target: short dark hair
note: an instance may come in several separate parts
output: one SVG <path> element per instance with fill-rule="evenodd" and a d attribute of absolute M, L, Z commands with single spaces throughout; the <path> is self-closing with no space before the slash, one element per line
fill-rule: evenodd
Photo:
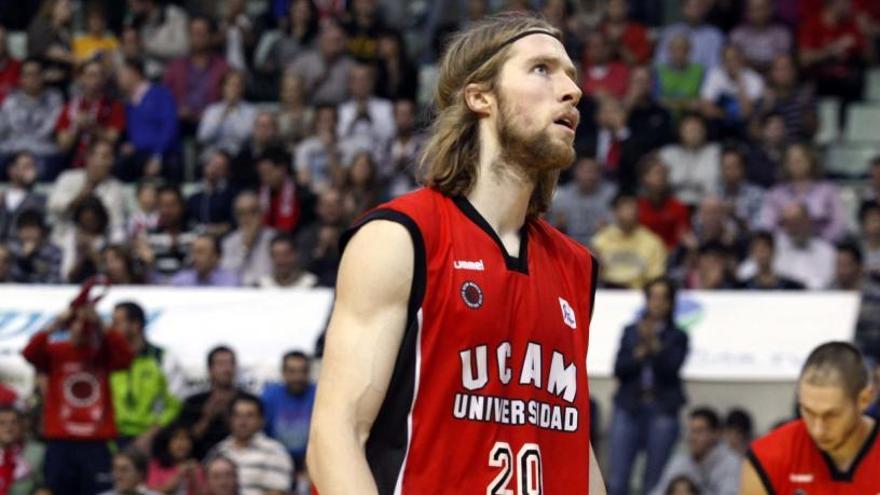
<path fill-rule="evenodd" d="M 98 231 L 103 234 L 107 229 L 109 225 L 109 213 L 101 200 L 95 196 L 91 195 L 78 202 L 75 206 L 72 214 L 72 218 L 75 224 L 79 224 L 83 215 L 90 212 L 96 215 L 98 223 Z"/>
<path fill-rule="evenodd" d="M 44 233 L 47 229 L 45 222 L 44 214 L 40 211 L 36 209 L 26 209 L 17 216 L 16 223 L 16 229 L 18 230 L 27 227 L 39 227 Z"/>
<path fill-rule="evenodd" d="M 666 286 L 668 294 L 668 300 L 670 307 L 667 324 L 672 325 L 674 324 L 675 318 L 676 302 L 678 287 L 674 281 L 668 277 L 662 276 L 648 281 L 643 288 L 643 293 L 646 300 L 650 297 L 650 293 L 654 286 L 661 285 Z"/>
<path fill-rule="evenodd" d="M 620 192 L 613 198 L 612 203 L 612 208 L 615 209 L 624 201 L 633 201 L 637 203 L 638 199 L 636 195 L 626 190 Z"/>
<path fill-rule="evenodd" d="M 234 350 L 228 346 L 224 345 L 219 345 L 212 348 L 209 352 L 207 356 L 207 364 L 208 368 L 212 367 L 214 359 L 217 354 L 224 353 L 228 353 L 232 355 L 235 362 L 236 356 Z"/>
<path fill-rule="evenodd" d="M 222 242 L 219 236 L 207 233 L 202 233 L 197 236 L 197 239 L 200 238 L 206 239 L 210 241 L 217 256 L 222 256 L 223 249 L 222 248 Z"/>
<path fill-rule="evenodd" d="M 175 462 L 170 453 L 169 447 L 171 439 L 178 433 L 182 431 L 193 441 L 192 433 L 189 428 L 179 420 L 171 423 L 158 431 L 152 442 L 151 449 L 152 456 L 156 458 L 162 467 L 170 468 L 174 466 Z M 190 454 L 192 457 L 192 449 Z"/>
<path fill-rule="evenodd" d="M 665 495 L 673 495 L 673 490 L 678 484 L 683 483 L 687 484 L 689 490 L 691 495 L 701 495 L 701 492 L 696 482 L 687 475 L 683 474 L 677 476 L 670 481 L 664 494 Z"/>
<path fill-rule="evenodd" d="M 117 304 L 114 309 L 124 311 L 126 320 L 137 323 L 143 328 L 146 326 L 146 317 L 144 309 L 138 304 L 132 301 L 125 301 Z"/>
<path fill-rule="evenodd" d="M 729 411 L 725 421 L 725 428 L 737 431 L 744 435 L 745 437 L 750 438 L 753 432 L 753 421 L 750 413 L 744 409 L 740 408 L 734 408 Z"/>
<path fill-rule="evenodd" d="M 218 25 L 215 19 L 203 13 L 195 13 L 190 15 L 189 20 L 188 26 L 192 26 L 193 23 L 198 22 L 204 22 L 207 24 L 208 28 L 210 34 L 215 34 L 218 30 Z"/>
<path fill-rule="evenodd" d="M 852 257 L 855 262 L 860 266 L 863 265 L 864 258 L 863 253 L 859 245 L 852 241 L 843 241 L 836 244 L 836 249 L 838 254 L 845 253 Z"/>
<path fill-rule="evenodd" d="M 298 350 L 292 350 L 285 353 L 282 358 L 281 363 L 282 361 L 282 367 L 284 366 L 288 359 L 292 359 L 296 358 L 305 360 L 306 362 L 310 364 L 311 360 L 309 356 L 305 352 Z"/>
<path fill-rule="evenodd" d="M 775 240 L 773 234 L 768 231 L 764 230 L 760 230 L 753 233 L 750 240 L 750 244 L 760 241 L 765 243 L 769 245 L 771 249 L 775 249 Z"/>
<path fill-rule="evenodd" d="M 141 78 L 145 78 L 145 66 L 143 60 L 136 58 L 130 57 L 126 57 L 123 61 L 123 66 L 137 73 Z"/>
<path fill-rule="evenodd" d="M 730 142 L 726 143 L 722 151 L 722 158 L 726 155 L 732 155 L 736 156 L 742 166 L 745 167 L 746 161 L 746 153 L 743 148 L 741 144 L 737 142 Z"/>
<path fill-rule="evenodd" d="M 249 393 L 241 392 L 233 399 L 230 405 L 230 415 L 234 410 L 236 404 L 241 402 L 248 403 L 255 405 L 259 414 L 261 418 L 265 418 L 265 413 L 263 404 L 261 400 L 257 397 Z"/>
<path fill-rule="evenodd" d="M 695 407 L 690 411 L 689 416 L 690 419 L 701 419 L 705 420 L 711 430 L 718 431 L 721 427 L 721 422 L 719 414 L 712 408 L 707 406 Z"/>
<path fill-rule="evenodd" d="M 170 193 L 175 195 L 180 203 L 183 204 L 185 203 L 183 194 L 180 188 L 173 184 L 163 184 L 157 188 L 157 197 L 163 194 Z"/>
<path fill-rule="evenodd" d="M 272 237 L 270 243 L 270 247 L 280 243 L 288 244 L 291 249 L 295 251 L 297 247 L 295 237 L 291 233 L 285 232 L 281 232 Z"/>
<path fill-rule="evenodd" d="M 868 200 L 863 202 L 860 206 L 858 213 L 858 219 L 860 224 L 864 223 L 865 219 L 870 213 L 875 212 L 880 212 L 880 203 L 876 200 Z"/>
<path fill-rule="evenodd" d="M 840 341 L 833 341 L 821 345 L 814 349 L 807 358 L 800 375 L 800 379 L 814 385 L 823 386 L 835 386 L 842 387 L 850 398 L 854 398 L 870 384 L 869 372 L 863 357 L 858 348 L 851 343 Z"/>
<path fill-rule="evenodd" d="M 270 146 L 259 157 L 258 161 L 268 161 L 276 167 L 289 167 L 291 159 L 289 153 L 284 148 L 277 146 Z"/>
<path fill-rule="evenodd" d="M 117 453 L 114 455 L 129 459 L 136 471 L 140 474 L 142 478 L 146 478 L 148 469 L 149 459 L 147 455 L 138 448 L 132 445 Z"/>
<path fill-rule="evenodd" d="M 732 254 L 731 248 L 719 241 L 708 241 L 698 246 L 698 255 L 716 255 L 722 257 L 726 257 Z"/>

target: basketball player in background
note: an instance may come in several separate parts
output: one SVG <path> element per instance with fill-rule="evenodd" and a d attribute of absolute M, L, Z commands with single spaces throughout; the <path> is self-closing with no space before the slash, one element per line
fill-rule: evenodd
<path fill-rule="evenodd" d="M 457 494 L 520 495 L 605 494 L 604 484 L 589 442 L 590 420 L 586 357 L 598 266 L 588 251 L 538 218 L 547 209 L 560 170 L 571 165 L 581 92 L 575 80 L 575 69 L 560 40 L 560 32 L 544 21 L 520 13 L 490 18 L 455 36 L 440 63 L 436 102 L 438 115 L 423 158 L 427 187 L 382 205 L 359 220 L 343 240 L 344 249 L 311 430 L 307 462 L 319 494 Z"/>
<path fill-rule="evenodd" d="M 878 436 L 878 423 L 864 414 L 875 396 L 868 370 L 859 351 L 850 343 L 832 342 L 821 345 L 810 354 L 802 370 L 798 385 L 798 401 L 801 418 L 786 424 L 754 442 L 743 465 L 740 494 L 745 495 L 874 495 L 880 492 L 880 440 Z"/>

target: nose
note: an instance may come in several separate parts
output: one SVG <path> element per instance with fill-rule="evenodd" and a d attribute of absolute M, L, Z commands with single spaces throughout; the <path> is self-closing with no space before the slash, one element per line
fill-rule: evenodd
<path fill-rule="evenodd" d="M 574 80 L 567 75 L 563 75 L 563 85 L 561 99 L 562 102 L 571 102 L 572 106 L 577 106 L 583 94 L 582 90 Z"/>

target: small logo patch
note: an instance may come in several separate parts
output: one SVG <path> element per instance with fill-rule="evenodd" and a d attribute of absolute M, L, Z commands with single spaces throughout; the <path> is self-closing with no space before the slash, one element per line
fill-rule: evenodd
<path fill-rule="evenodd" d="M 799 474 L 801 473 L 790 473 L 790 481 L 793 483 L 812 483 L 814 480 L 814 475 L 811 473 Z"/>
<path fill-rule="evenodd" d="M 481 307 L 483 303 L 483 292 L 477 284 L 471 281 L 465 281 L 462 286 L 460 292 L 462 299 L 469 308 L 473 309 L 477 309 Z"/>
<path fill-rule="evenodd" d="M 573 329 L 577 328 L 575 312 L 569 303 L 564 299 L 560 297 L 559 302 L 561 307 L 563 322 L 568 326 Z"/>
<path fill-rule="evenodd" d="M 459 260 L 455 260 L 453 264 L 454 268 L 458 270 L 485 271 L 484 265 L 482 259 L 475 261 Z"/>

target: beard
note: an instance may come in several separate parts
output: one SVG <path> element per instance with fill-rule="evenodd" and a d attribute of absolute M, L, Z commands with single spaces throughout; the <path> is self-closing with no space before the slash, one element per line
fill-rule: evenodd
<path fill-rule="evenodd" d="M 543 172 L 556 172 L 569 166 L 574 162 L 575 152 L 572 146 L 553 137 L 548 128 L 529 134 L 522 130 L 523 125 L 515 125 L 519 123 L 527 123 L 531 120 L 526 109 L 513 108 L 504 98 L 499 95 L 499 112 L 498 137 L 501 150 L 501 161 L 517 168 L 532 177 Z"/>

